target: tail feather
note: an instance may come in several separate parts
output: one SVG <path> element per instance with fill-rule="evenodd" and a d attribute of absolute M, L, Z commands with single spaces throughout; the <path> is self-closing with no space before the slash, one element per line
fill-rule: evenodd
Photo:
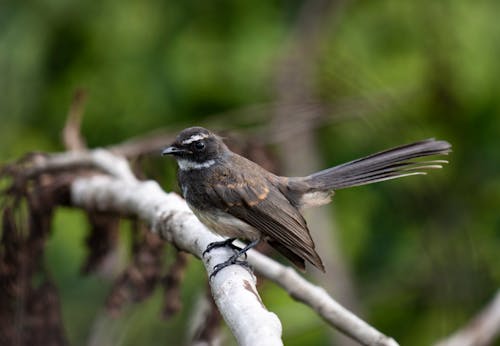
<path fill-rule="evenodd" d="M 436 160 L 418 161 L 412 160 L 417 158 L 436 155 L 447 155 L 451 150 L 451 145 L 445 141 L 437 141 L 433 139 L 425 140 L 401 146 L 370 155 L 366 157 L 359 159 L 312 174 L 304 178 L 309 185 L 319 190 L 334 190 L 377 182 L 411 175 L 426 174 L 425 170 L 441 168 L 443 164 L 448 162 L 444 160 Z"/>

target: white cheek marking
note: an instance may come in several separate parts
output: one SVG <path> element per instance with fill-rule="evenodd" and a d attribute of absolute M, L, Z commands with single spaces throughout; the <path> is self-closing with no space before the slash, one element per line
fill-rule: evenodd
<path fill-rule="evenodd" d="M 215 160 L 208 160 L 204 162 L 200 163 L 194 161 L 183 159 L 178 159 L 178 165 L 181 170 L 197 170 L 210 167 L 215 164 Z"/>
<path fill-rule="evenodd" d="M 197 135 L 193 135 L 187 139 L 181 142 L 181 144 L 186 145 L 196 141 L 198 141 L 209 137 L 209 135 L 205 134 L 195 134 Z"/>

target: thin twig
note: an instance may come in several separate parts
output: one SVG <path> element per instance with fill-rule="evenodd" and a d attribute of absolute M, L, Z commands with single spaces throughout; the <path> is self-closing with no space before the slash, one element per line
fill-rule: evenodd
<path fill-rule="evenodd" d="M 286 267 L 255 251 L 248 252 L 248 260 L 258 273 L 267 279 L 274 282 L 283 288 L 296 300 L 301 302 L 310 307 L 329 324 L 333 326 L 346 335 L 363 345 L 388 345 L 393 346 L 398 345 L 395 340 L 381 333 L 335 301 L 322 287 L 314 285 L 306 280 L 290 267 Z"/>
<path fill-rule="evenodd" d="M 500 334 L 500 290 L 498 290 L 496 294 L 489 304 L 484 307 L 470 322 L 461 329 L 457 331 L 447 338 L 442 340 L 435 345 L 438 346 L 482 346 L 491 345 Z"/>
<path fill-rule="evenodd" d="M 81 134 L 81 123 L 83 116 L 86 102 L 87 98 L 87 92 L 83 89 L 80 88 L 75 91 L 72 102 L 69 109 L 66 122 L 62 132 L 62 138 L 65 148 L 72 151 L 80 151 L 86 149 L 86 144 L 84 139 Z"/>

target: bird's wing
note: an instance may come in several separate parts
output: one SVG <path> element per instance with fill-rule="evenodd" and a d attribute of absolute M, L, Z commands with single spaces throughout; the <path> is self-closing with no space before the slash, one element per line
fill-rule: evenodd
<path fill-rule="evenodd" d="M 299 269 L 305 269 L 304 260 L 309 262 L 324 272 L 324 267 L 320 258 L 316 252 L 314 244 L 304 219 L 300 213 L 277 188 L 270 184 L 262 185 L 252 184 L 252 181 L 247 181 L 230 184 L 213 184 L 209 195 L 213 203 L 230 214 L 247 223 L 261 232 L 264 238 L 268 240 L 269 244 L 293 262 Z"/>

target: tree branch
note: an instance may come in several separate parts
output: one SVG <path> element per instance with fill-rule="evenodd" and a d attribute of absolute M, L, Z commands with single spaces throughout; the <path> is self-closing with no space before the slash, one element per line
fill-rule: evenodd
<path fill-rule="evenodd" d="M 323 288 L 315 285 L 307 281 L 294 270 L 290 267 L 286 267 L 267 257 L 255 251 L 248 252 L 248 261 L 256 270 L 259 274 L 282 287 L 296 300 L 301 302 L 309 306 L 321 316 L 325 321 L 353 339 L 364 345 L 381 345 L 394 346 L 399 344 L 396 341 L 378 331 L 374 328 L 335 301 Z"/>
<path fill-rule="evenodd" d="M 156 182 L 151 181 L 141 182 L 128 181 L 107 176 L 99 175 L 85 178 L 77 178 L 71 185 L 71 200 L 74 205 L 91 210 L 105 211 L 137 216 L 150 224 L 152 231 L 157 233 L 180 249 L 187 251 L 200 258 L 202 253 L 211 242 L 223 239 L 208 231 L 198 220 L 179 196 L 174 193 L 165 194 Z M 226 322 L 240 345 L 282 345 L 281 338 L 281 323 L 274 313 L 269 312 L 262 303 L 255 286 L 255 277 L 248 271 L 240 266 L 232 266 L 220 272 L 210 282 L 211 290 L 217 305 Z M 215 265 L 228 259 L 233 253 L 230 249 L 219 248 L 212 251 L 202 259 L 208 273 L 212 272 Z"/>
<path fill-rule="evenodd" d="M 30 169 L 30 175 L 56 171 L 56 167 L 60 170 L 67 170 L 72 167 L 86 167 L 91 166 L 110 175 L 80 176 L 73 180 L 70 187 L 72 205 L 89 210 L 118 213 L 124 215 L 133 215 L 148 223 L 152 231 L 157 233 L 180 249 L 188 252 L 200 258 L 209 243 L 222 239 L 206 229 L 190 210 L 184 200 L 174 193 L 165 193 L 155 181 L 138 181 L 132 174 L 126 161 L 103 150 L 78 153 L 72 152 L 59 154 L 37 159 Z M 240 266 L 230 266 L 217 274 L 210 282 L 213 297 L 223 317 L 240 345 L 281 345 L 281 324 L 276 315 L 265 308 L 255 287 L 255 278 L 252 273 Z M 308 305 L 330 324 L 364 345 L 398 345 L 395 341 L 379 332 L 341 306 L 321 288 L 308 282 L 294 271 L 253 250 L 248 253 L 249 262 L 259 274 L 281 286 L 295 299 Z M 212 272 L 215 265 L 226 260 L 234 253 L 230 250 L 218 247 L 202 258 L 208 274 Z"/>
<path fill-rule="evenodd" d="M 436 346 L 480 346 L 493 344 L 492 343 L 500 333 L 500 290 L 498 290 L 495 296 L 489 304 L 482 310 L 465 326 L 461 329 L 457 331 L 447 338 L 437 343 Z"/>
<path fill-rule="evenodd" d="M 68 150 L 77 151 L 86 150 L 86 144 L 81 134 L 80 129 L 82 119 L 87 98 L 87 94 L 85 90 L 80 88 L 75 91 L 72 102 L 69 109 L 66 122 L 62 132 L 62 139 L 65 146 Z"/>

